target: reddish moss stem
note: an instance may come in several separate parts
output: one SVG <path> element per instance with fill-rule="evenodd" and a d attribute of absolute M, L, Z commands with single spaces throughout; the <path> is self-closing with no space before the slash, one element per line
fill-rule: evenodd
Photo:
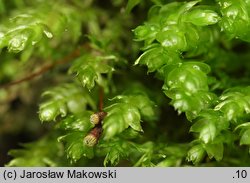
<path fill-rule="evenodd" d="M 104 92 L 103 87 L 100 86 L 99 93 L 99 111 L 102 112 L 103 110 L 103 104 Z"/>
<path fill-rule="evenodd" d="M 68 63 L 70 61 L 71 61 L 77 57 L 79 57 L 81 55 L 81 51 L 82 47 L 85 49 L 90 49 L 90 48 L 88 44 L 84 44 L 84 45 L 78 48 L 72 52 L 71 53 L 60 60 L 56 62 L 49 64 L 46 65 L 42 67 L 37 71 L 33 73 L 18 80 L 10 82 L 0 86 L 0 88 L 7 88 L 21 83 L 24 82 L 31 80 L 38 76 L 43 74 L 54 68 L 55 66 Z"/>

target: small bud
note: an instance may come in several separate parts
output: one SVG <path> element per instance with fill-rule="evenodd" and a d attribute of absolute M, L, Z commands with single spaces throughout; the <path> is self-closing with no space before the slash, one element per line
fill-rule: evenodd
<path fill-rule="evenodd" d="M 96 145 L 97 144 L 102 132 L 102 126 L 100 125 L 98 125 L 92 129 L 85 137 L 83 141 L 84 141 L 84 144 L 90 147 L 92 147 Z"/>
<path fill-rule="evenodd" d="M 107 113 L 102 111 L 100 112 L 95 113 L 90 116 L 90 122 L 95 125 L 100 124 L 104 118 L 107 114 Z"/>
<path fill-rule="evenodd" d="M 46 121 L 50 121 L 54 120 L 58 113 L 58 112 L 57 108 L 53 105 L 51 105 L 41 108 L 40 109 L 39 113 L 39 117 L 42 122 Z"/>
<path fill-rule="evenodd" d="M 99 123 L 100 122 L 99 117 L 99 116 L 95 113 L 91 115 L 90 118 L 90 122 L 95 125 Z"/>
<path fill-rule="evenodd" d="M 90 147 L 92 147 L 96 145 L 98 140 L 97 139 L 93 134 L 88 134 L 84 139 L 85 146 L 86 145 Z"/>

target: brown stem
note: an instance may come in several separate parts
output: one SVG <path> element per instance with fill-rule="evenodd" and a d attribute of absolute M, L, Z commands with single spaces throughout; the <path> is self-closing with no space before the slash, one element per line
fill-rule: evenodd
<path fill-rule="evenodd" d="M 62 59 L 56 62 L 46 65 L 42 67 L 37 71 L 32 73 L 29 75 L 22 78 L 0 86 L 0 90 L 2 88 L 7 88 L 17 84 L 31 80 L 38 76 L 43 74 L 48 71 L 52 69 L 56 66 L 58 65 L 65 64 L 77 57 L 80 56 L 81 52 L 81 46 L 80 48 L 78 48 L 68 55 Z M 89 45 L 88 44 L 84 44 L 82 47 L 83 47 L 89 49 Z"/>
<path fill-rule="evenodd" d="M 87 135 L 86 137 L 85 135 L 83 142 L 84 140 L 84 142 L 87 146 L 91 147 L 95 146 L 98 142 L 102 133 L 102 125 L 100 124 L 98 125 L 96 125 Z"/>
<path fill-rule="evenodd" d="M 56 65 L 54 64 L 49 64 L 47 65 L 46 65 L 41 68 L 37 71 L 33 73 L 18 80 L 13 81 L 0 86 L 0 88 L 7 88 L 20 83 L 31 80 L 40 75 L 46 72 L 51 69 Z"/>
<path fill-rule="evenodd" d="M 104 95 L 104 91 L 103 87 L 100 86 L 99 93 L 99 110 L 100 112 L 103 111 L 103 101 Z"/>
<path fill-rule="evenodd" d="M 101 124 L 104 118 L 107 114 L 106 112 L 102 111 L 98 112 L 97 112 L 91 115 L 90 118 L 90 122 L 95 125 L 100 124 Z"/>
<path fill-rule="evenodd" d="M 88 133 L 94 136 L 99 140 L 100 137 L 102 132 L 102 125 L 101 124 L 97 125 Z"/>

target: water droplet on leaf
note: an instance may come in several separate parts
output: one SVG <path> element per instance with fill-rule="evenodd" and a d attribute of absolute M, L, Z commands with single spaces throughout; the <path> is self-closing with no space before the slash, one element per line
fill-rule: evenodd
<path fill-rule="evenodd" d="M 53 36 L 54 35 L 50 32 L 46 30 L 43 31 L 45 35 L 49 38 L 52 38 Z"/>

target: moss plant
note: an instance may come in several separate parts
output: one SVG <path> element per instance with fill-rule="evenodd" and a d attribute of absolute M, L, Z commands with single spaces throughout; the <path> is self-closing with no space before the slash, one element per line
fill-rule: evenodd
<path fill-rule="evenodd" d="M 45 128 L 32 142 L 23 144 L 21 148 L 9 150 L 12 159 L 5 166 L 181 166 L 250 166 L 250 53 L 250 0 L 208 0 L 186 1 L 162 0 L 110 0 L 106 2 L 99 0 L 64 0 L 4 1 L 0 0 L 0 47 L 1 51 L 0 68 L 0 101 L 8 100 L 1 111 L 0 121 L 6 120 L 5 114 L 12 115 L 12 121 L 23 121 L 20 128 L 40 124 L 28 130 L 32 135 Z M 18 98 L 24 107 L 39 106 L 34 110 L 29 110 L 26 115 L 18 114 L 11 103 Z M 35 99 L 41 94 L 40 100 Z"/>

